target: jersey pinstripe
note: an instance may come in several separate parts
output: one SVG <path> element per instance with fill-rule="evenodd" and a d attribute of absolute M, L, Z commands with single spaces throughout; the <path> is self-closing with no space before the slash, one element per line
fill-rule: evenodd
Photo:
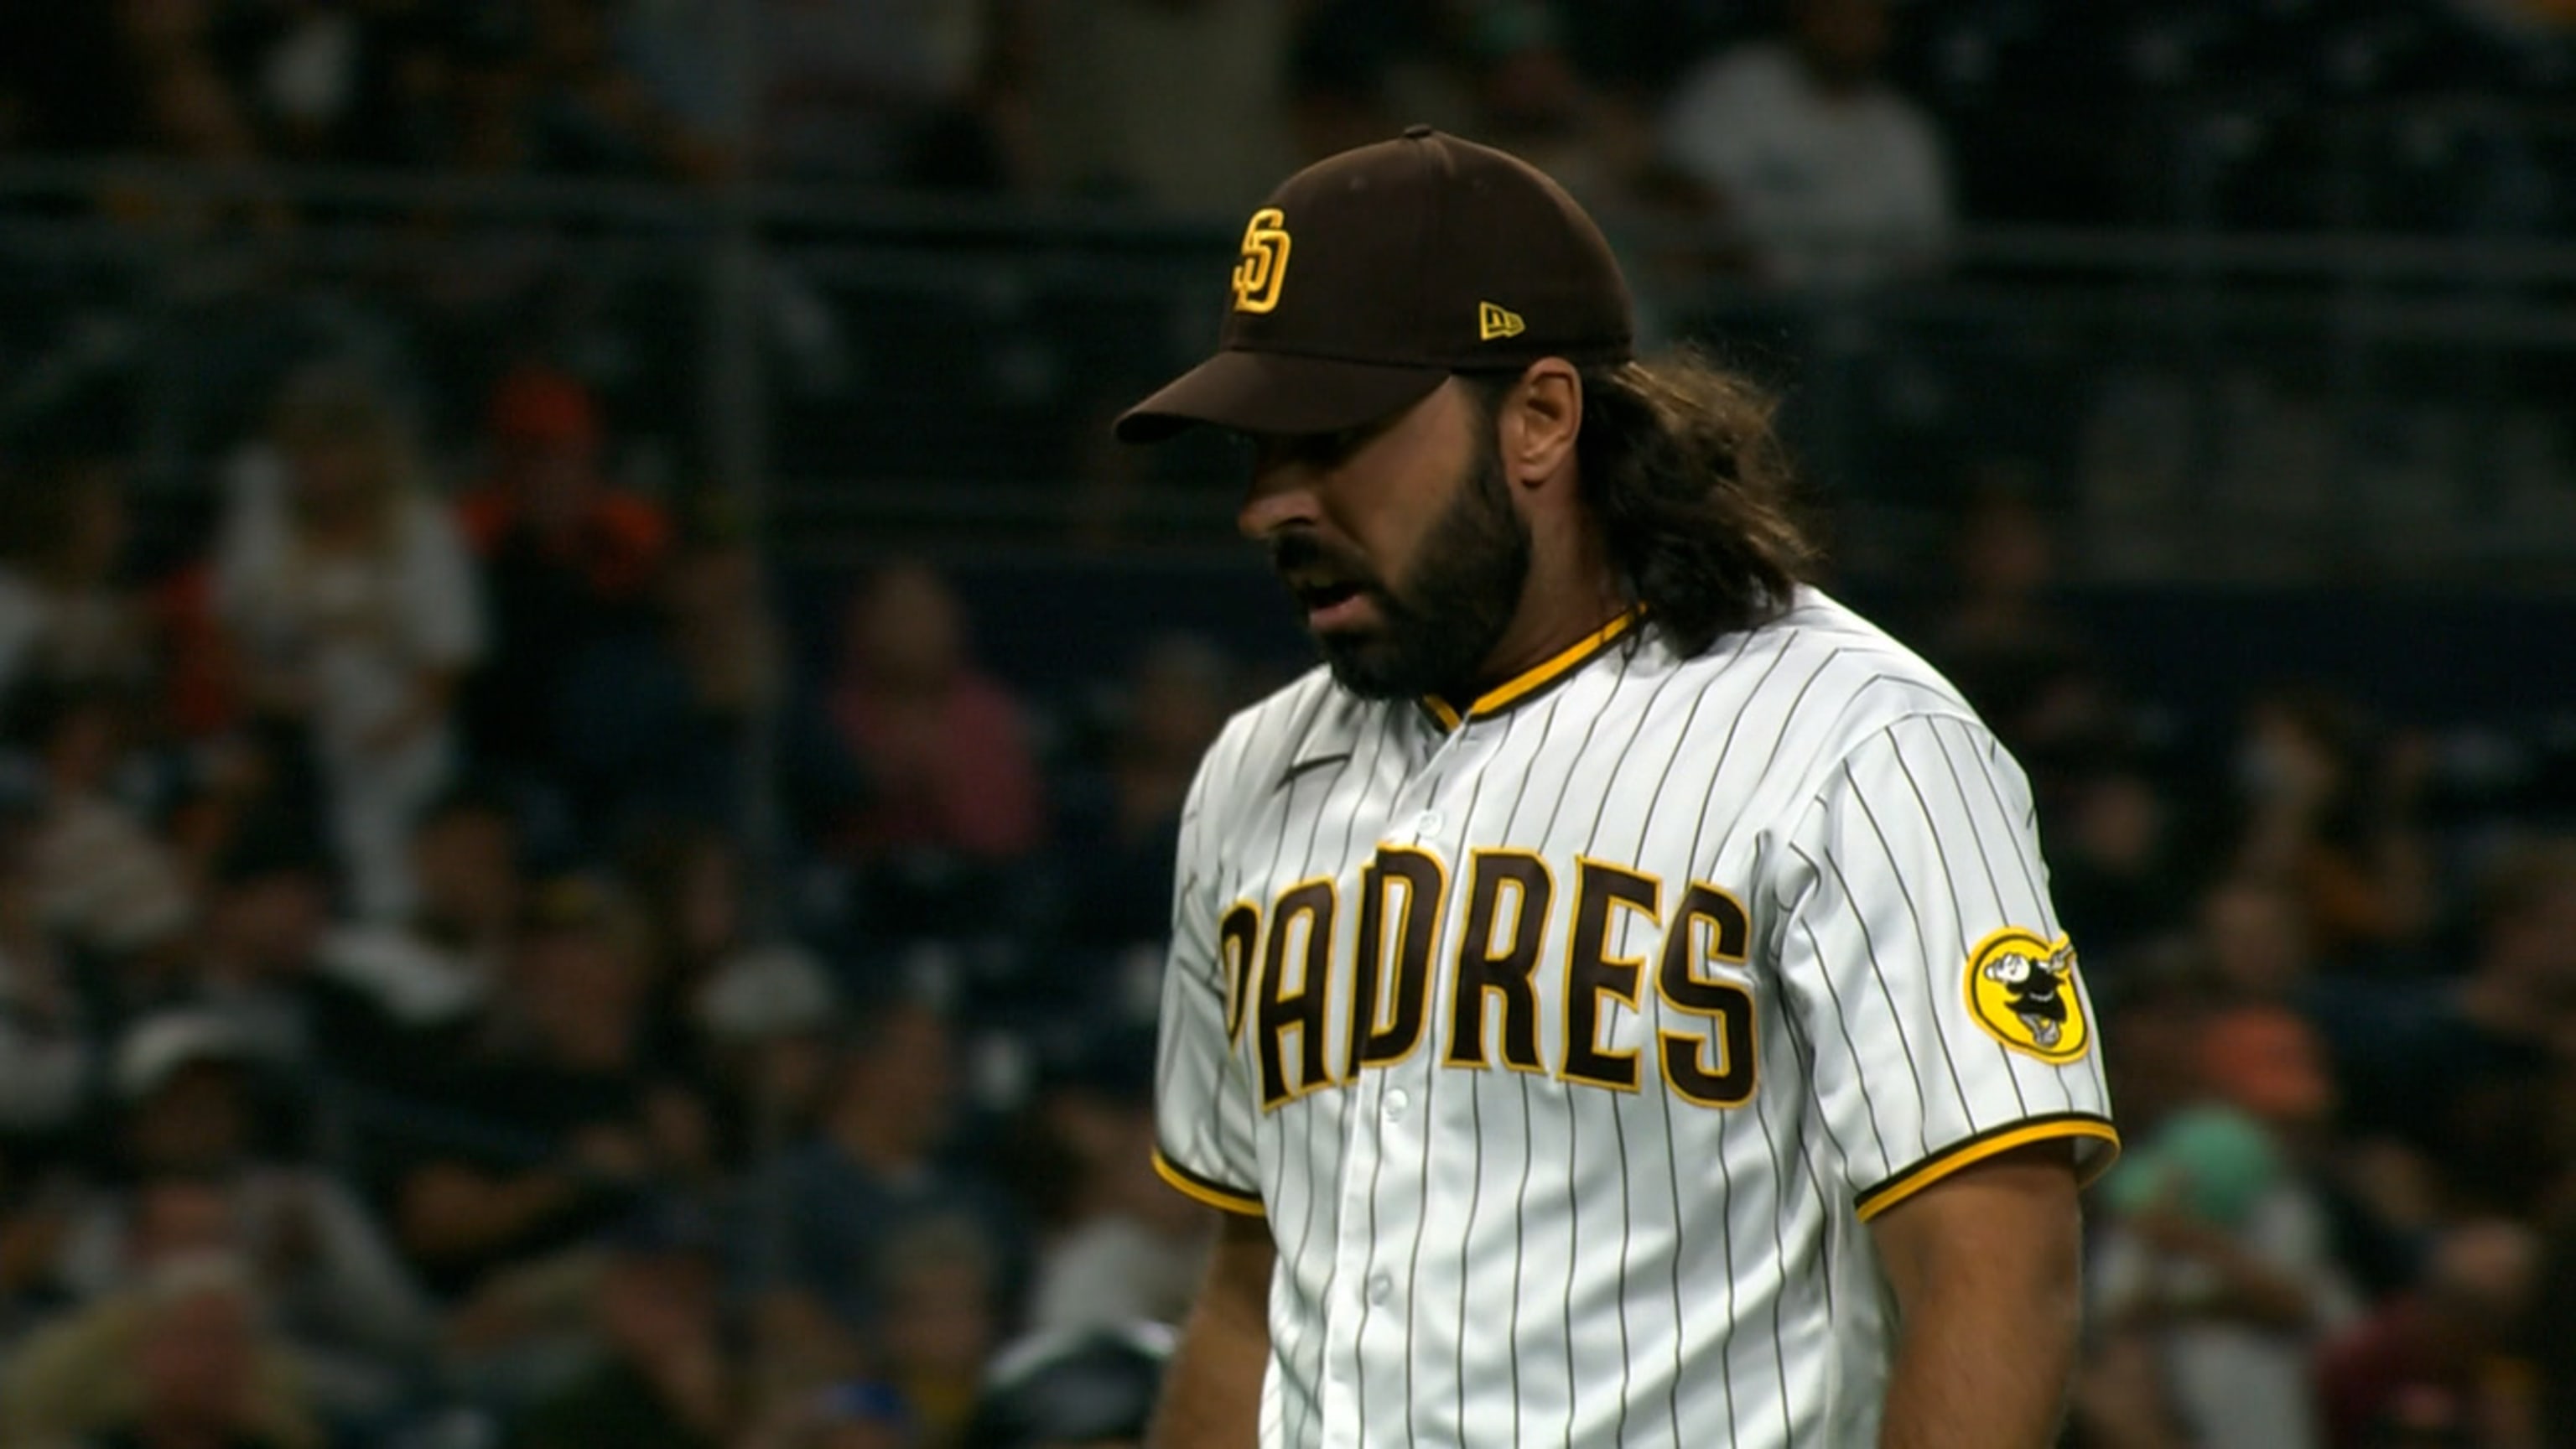
<path fill-rule="evenodd" d="M 2081 978 L 2050 906 L 2024 777 L 1946 680 L 1840 603 L 1809 589 L 1783 618 L 1686 660 L 1628 620 L 1465 708 L 1355 700 L 1318 670 L 1233 720 L 1203 764 L 1184 814 L 1158 1071 L 1158 1165 L 1176 1185 L 1222 1208 L 1266 1216 L 1279 1250 L 1259 1433 L 1266 1449 L 1457 1445 L 1835 1446 L 1874 1442 L 1890 1344 L 1888 1307 L 1865 1220 L 1957 1168 L 2028 1140 L 2070 1137 L 2088 1175 L 2117 1151 Z"/>

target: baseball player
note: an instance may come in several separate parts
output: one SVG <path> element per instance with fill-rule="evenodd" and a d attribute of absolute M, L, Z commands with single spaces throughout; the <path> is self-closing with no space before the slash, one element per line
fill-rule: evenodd
<path fill-rule="evenodd" d="M 1695 359 L 1638 360 L 1626 284 L 1600 231 L 1554 183 L 1505 154 L 1420 128 L 1316 164 L 1282 184 L 1245 229 L 1219 352 L 1119 420 L 1130 442 L 1206 424 L 1248 439 L 1252 483 L 1240 517 L 1298 603 L 1327 664 L 1234 719 L 1204 761 L 1184 813 L 1158 1067 L 1159 1167 L 1174 1185 L 1231 1214 L 1166 1386 L 1156 1442 L 1168 1449 L 1539 1445 L 2021 1449 L 2051 1443 L 2075 1348 L 2079 1187 L 2117 1151 L 2081 971 L 2049 903 L 2026 780 L 1953 688 L 1907 649 L 1811 586 L 1763 398 Z"/>

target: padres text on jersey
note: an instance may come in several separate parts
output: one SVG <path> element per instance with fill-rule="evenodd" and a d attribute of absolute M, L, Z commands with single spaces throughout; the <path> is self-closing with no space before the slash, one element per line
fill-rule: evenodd
<path fill-rule="evenodd" d="M 2079 960 L 2049 904 L 2025 779 L 1951 687 L 1910 652 L 1812 589 L 1786 617 L 1684 660 L 1632 619 L 1472 703 L 1357 701 L 1318 670 L 1233 721 L 1204 763 L 1184 819 L 1160 1058 L 1159 1165 L 1176 1184 L 1219 1207 L 1267 1216 L 1280 1249 L 1260 1432 L 1266 1449 L 1519 1445 L 1842 1446 L 1875 1442 L 1892 1329 L 1866 1220 L 1958 1168 L 2027 1141 L 2072 1138 L 2088 1176 L 2116 1150 Z"/>

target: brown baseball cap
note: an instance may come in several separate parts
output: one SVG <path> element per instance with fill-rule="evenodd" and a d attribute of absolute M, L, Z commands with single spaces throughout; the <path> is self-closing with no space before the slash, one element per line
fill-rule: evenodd
<path fill-rule="evenodd" d="M 1580 366 L 1625 360 L 1633 354 L 1632 302 L 1618 263 L 1597 225 L 1560 186 L 1520 158 L 1418 125 L 1397 139 L 1339 153 L 1289 177 L 1252 216 L 1244 232 L 1217 354 L 1130 409 L 1115 425 L 1122 442 L 1156 443 L 1199 423 L 1251 433 L 1308 434 L 1359 426 L 1413 404 L 1457 372 L 1517 371 L 1544 357 L 1561 357 Z"/>

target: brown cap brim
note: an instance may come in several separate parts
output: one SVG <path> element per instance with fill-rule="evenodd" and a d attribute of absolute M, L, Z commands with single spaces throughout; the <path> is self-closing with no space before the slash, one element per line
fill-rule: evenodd
<path fill-rule="evenodd" d="M 1289 436 L 1333 432 L 1376 421 L 1425 398 L 1451 374 L 1439 366 L 1373 364 L 1271 352 L 1228 350 L 1219 352 L 1123 414 L 1114 427 L 1120 442 L 1154 444 L 1202 423 L 1238 432 Z"/>

